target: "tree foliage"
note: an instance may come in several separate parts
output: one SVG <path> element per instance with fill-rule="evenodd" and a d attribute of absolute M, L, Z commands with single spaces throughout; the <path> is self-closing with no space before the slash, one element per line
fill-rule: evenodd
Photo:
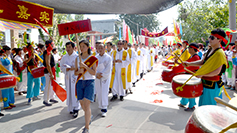
<path fill-rule="evenodd" d="M 136 34 L 137 36 L 137 24 L 138 26 L 138 31 L 139 31 L 138 33 L 140 34 L 140 28 L 146 28 L 151 32 L 155 32 L 159 30 L 159 27 L 160 23 L 158 19 L 157 21 L 157 16 L 156 18 L 155 14 L 144 15 L 134 14 L 123 14 L 119 15 L 119 16 L 121 20 L 125 20 L 126 24 L 130 27 L 131 32 L 133 32 L 135 36 Z"/>
<path fill-rule="evenodd" d="M 188 0 L 181 3 L 180 2 L 179 7 L 178 9 L 179 15 L 178 20 L 182 25 L 183 36 L 182 37 L 183 40 L 187 40 L 190 42 L 197 42 L 195 43 L 202 42 L 201 38 L 207 39 L 210 34 L 211 30 L 212 30 L 216 28 L 223 28 L 228 27 L 229 21 L 229 10 L 228 1 L 224 0 L 196 0 L 192 1 Z"/>

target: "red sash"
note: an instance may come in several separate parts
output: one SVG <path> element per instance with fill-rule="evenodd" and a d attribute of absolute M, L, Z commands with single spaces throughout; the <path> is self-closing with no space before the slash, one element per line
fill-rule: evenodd
<path fill-rule="evenodd" d="M 96 62 L 96 66 L 98 66 L 98 60 L 95 56 L 91 56 L 83 63 L 86 64 L 89 68 L 92 67 Z M 84 73 L 83 74 L 79 74 L 75 85 L 77 84 L 80 79 L 87 71 L 88 70 L 84 69 Z M 77 98 L 77 90 L 75 86 L 75 94 Z"/>

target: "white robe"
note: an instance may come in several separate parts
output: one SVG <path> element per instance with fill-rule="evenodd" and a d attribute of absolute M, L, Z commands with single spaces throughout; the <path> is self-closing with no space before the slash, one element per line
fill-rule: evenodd
<path fill-rule="evenodd" d="M 135 68 L 134 66 L 136 80 L 139 80 L 140 79 L 140 75 L 142 72 L 142 61 L 141 61 L 143 57 L 142 58 L 142 52 L 139 48 L 138 50 L 137 48 L 137 51 L 135 51 L 137 55 L 137 58 Z M 137 61 L 140 61 L 139 68 L 138 74 L 137 71 Z M 140 51 L 141 51 L 141 54 L 139 55 L 138 56 L 138 51 Z"/>
<path fill-rule="evenodd" d="M 134 77 L 135 73 L 135 67 L 136 69 L 135 65 L 136 67 L 137 56 L 136 52 L 132 49 L 131 59 L 130 57 L 129 60 L 129 64 L 131 64 L 131 79 L 132 77 L 131 82 L 128 82 L 127 80 L 126 89 L 131 89 L 132 87 L 132 83 L 136 81 L 136 78 Z M 129 53 L 128 54 L 129 56 Z"/>
<path fill-rule="evenodd" d="M 151 69 L 153 66 L 151 66 L 151 59 L 153 61 L 153 65 L 154 65 L 154 59 L 155 53 L 154 52 L 155 50 L 151 48 L 149 51 L 148 58 L 148 68 L 146 69 L 150 70 L 151 70 Z M 152 54 L 151 52 L 152 50 Z"/>
<path fill-rule="evenodd" d="M 142 51 L 142 58 L 143 56 L 142 61 L 142 67 L 143 73 L 146 73 L 147 71 L 147 50 L 144 48 L 139 49 Z"/>
<path fill-rule="evenodd" d="M 129 64 L 129 56 L 127 52 L 126 60 L 124 62 L 122 59 L 123 53 L 124 50 L 122 49 L 121 51 L 117 51 L 116 57 L 115 60 L 120 59 L 118 60 L 122 60 L 122 62 L 123 63 L 115 63 L 115 74 L 114 83 L 112 89 L 112 94 L 114 95 L 118 94 L 119 96 L 123 96 L 125 95 L 125 91 L 124 90 L 122 81 L 121 76 L 121 68 L 126 68 L 125 75 L 125 80 L 127 79 L 126 76 L 127 78 L 126 74 L 127 76 L 126 71 L 127 73 L 127 67 Z M 125 81 L 125 84 L 126 84 L 127 81 Z M 113 55 L 112 56 L 113 58 Z"/>
<path fill-rule="evenodd" d="M 80 108 L 80 104 L 76 97 L 75 96 L 75 85 L 77 78 L 74 74 L 74 71 L 66 71 L 66 67 L 67 68 L 75 67 L 75 59 L 77 58 L 78 54 L 75 52 L 74 52 L 69 56 L 67 52 L 67 54 L 63 56 L 60 62 L 60 67 L 62 71 L 65 75 L 65 83 L 67 94 L 67 99 L 68 111 L 71 112 L 74 110 L 79 110 Z"/>
<path fill-rule="evenodd" d="M 99 107 L 99 108 L 103 109 L 107 109 L 108 103 L 108 96 L 110 81 L 111 77 L 112 63 L 112 59 L 110 55 L 106 53 L 105 52 L 103 56 L 97 55 L 96 56 L 97 60 L 98 59 L 97 73 L 102 73 L 102 78 L 100 79 L 96 78 L 95 80 L 95 84 L 96 96 Z"/>
<path fill-rule="evenodd" d="M 27 71 L 25 68 L 22 72 L 22 82 L 17 82 L 17 87 L 18 91 L 22 92 L 23 91 L 27 91 Z M 14 59 L 15 59 L 15 60 L 19 65 L 21 68 L 23 65 L 23 61 L 24 63 L 23 57 L 21 57 L 18 55 L 16 55 Z"/>
<path fill-rule="evenodd" d="M 111 48 L 111 51 L 108 51 L 107 49 L 106 53 L 110 56 L 112 56 L 112 54 L 113 50 Z"/>

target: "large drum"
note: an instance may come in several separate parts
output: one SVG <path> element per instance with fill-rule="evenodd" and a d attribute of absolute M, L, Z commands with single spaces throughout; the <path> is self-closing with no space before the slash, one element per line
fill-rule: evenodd
<path fill-rule="evenodd" d="M 202 82 L 200 78 L 192 77 L 191 80 L 190 80 L 186 83 L 187 84 L 183 86 L 182 89 L 180 87 L 193 75 L 187 74 L 179 74 L 181 75 L 176 75 L 178 76 L 173 77 L 172 84 L 172 89 L 174 94 L 180 97 L 187 98 L 193 98 L 201 96 L 203 92 L 203 87 Z"/>
<path fill-rule="evenodd" d="M 5 76 L 0 76 L 0 90 L 11 88 L 15 88 L 17 84 L 17 80 L 15 76 L 9 75 L 3 75 Z"/>
<path fill-rule="evenodd" d="M 166 68 L 171 69 L 174 67 L 174 64 L 170 64 L 170 65 Z"/>
<path fill-rule="evenodd" d="M 163 81 L 170 82 L 171 82 L 173 77 L 177 75 L 177 73 L 170 72 L 173 70 L 171 69 L 165 69 L 162 71 L 162 75 L 161 76 Z"/>
<path fill-rule="evenodd" d="M 35 78 L 43 77 L 44 75 L 44 71 L 45 67 L 39 67 L 37 68 L 33 68 L 31 74 L 32 72 L 32 76 Z"/>
<path fill-rule="evenodd" d="M 162 65 L 168 67 L 170 65 L 174 65 L 174 61 L 170 60 L 166 60 L 168 61 L 164 61 L 163 60 Z"/>
<path fill-rule="evenodd" d="M 237 122 L 237 113 L 228 111 L 226 108 L 213 105 L 209 105 L 205 106 L 202 106 L 197 108 L 193 113 L 191 117 L 190 117 L 185 129 L 185 133 L 218 133 L 224 129 L 232 124 Z M 237 129 L 235 128 L 236 129 L 231 129 L 226 132 L 227 133 L 237 133 Z"/>

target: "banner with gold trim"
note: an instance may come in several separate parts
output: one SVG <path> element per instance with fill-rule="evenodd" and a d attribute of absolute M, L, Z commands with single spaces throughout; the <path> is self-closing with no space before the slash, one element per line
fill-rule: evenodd
<path fill-rule="evenodd" d="M 38 25 L 34 19 L 34 18 L 38 20 L 42 25 L 48 27 L 52 27 L 53 25 L 53 17 L 54 9 L 34 3 L 30 2 L 14 0 L 1 0 L 0 9 L 0 20 L 11 22 L 21 23 L 26 24 L 34 25 Z"/>

